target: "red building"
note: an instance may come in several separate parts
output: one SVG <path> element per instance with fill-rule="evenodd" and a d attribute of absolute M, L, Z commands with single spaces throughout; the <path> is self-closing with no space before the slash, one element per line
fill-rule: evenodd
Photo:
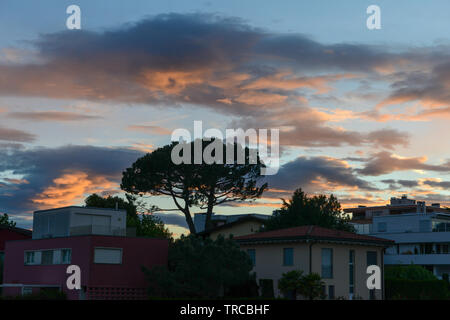
<path fill-rule="evenodd" d="M 30 230 L 19 228 L 0 225 L 0 271 L 1 273 L 4 258 L 5 242 L 11 240 L 18 240 L 27 239 L 31 238 L 32 234 Z"/>
<path fill-rule="evenodd" d="M 15 295 L 36 293 L 42 290 L 60 290 L 66 293 L 68 299 L 145 299 L 148 284 L 141 267 L 166 266 L 168 257 L 168 240 L 162 239 L 128 237 L 124 235 L 114 235 L 127 233 L 120 224 L 126 220 L 126 213 L 121 211 L 75 207 L 64 208 L 35 212 L 34 221 L 33 239 L 27 240 L 7 241 L 5 248 L 3 283 L 3 295 Z M 81 290 L 69 289 L 66 284 L 68 276 L 67 269 L 71 265 L 80 266 L 81 276 Z M 85 224 L 80 226 L 80 221 Z"/>
<path fill-rule="evenodd" d="M 0 225 L 0 253 L 1 255 L 4 251 L 5 246 L 5 242 L 11 240 L 18 240 L 27 239 L 31 238 L 32 234 L 32 231 L 25 229 Z"/>

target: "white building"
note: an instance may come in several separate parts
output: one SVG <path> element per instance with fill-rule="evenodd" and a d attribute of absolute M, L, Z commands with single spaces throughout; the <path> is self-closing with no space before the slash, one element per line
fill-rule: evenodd
<path fill-rule="evenodd" d="M 105 235 L 126 236 L 126 211 L 110 209 L 81 207 L 74 206 L 60 208 L 47 210 L 43 210 L 34 212 L 32 239 L 37 239 L 63 237 L 81 235 Z"/>
<path fill-rule="evenodd" d="M 444 273 L 450 274 L 450 213 L 436 204 L 427 207 L 424 202 L 416 202 L 405 197 L 401 199 L 392 198 L 391 205 L 376 207 L 361 207 L 345 210 L 349 212 L 355 211 L 359 214 L 351 220 L 359 234 L 366 234 L 395 241 L 395 246 L 386 249 L 384 264 L 389 265 L 407 265 L 414 264 L 423 266 L 434 273 L 440 279 Z M 401 202 L 395 200 L 410 200 Z"/>

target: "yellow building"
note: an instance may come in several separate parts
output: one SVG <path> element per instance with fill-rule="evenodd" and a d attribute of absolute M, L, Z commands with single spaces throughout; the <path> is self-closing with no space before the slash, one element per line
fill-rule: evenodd
<path fill-rule="evenodd" d="M 234 238 L 243 250 L 247 251 L 253 262 L 257 280 L 266 279 L 273 283 L 275 297 L 282 296 L 278 289 L 277 284 L 283 273 L 293 270 L 302 270 L 305 274 L 318 272 L 325 284 L 323 289 L 328 299 L 384 299 L 383 261 L 384 249 L 392 245 L 392 241 L 384 239 L 314 226 L 303 226 L 258 233 Z M 368 289 L 366 283 L 369 276 L 367 272 L 367 265 L 376 265 L 380 267 L 382 289 Z"/>
<path fill-rule="evenodd" d="M 261 218 L 253 215 L 247 215 L 240 218 L 232 222 L 220 224 L 218 224 L 213 228 L 199 233 L 199 235 L 207 236 L 214 240 L 220 235 L 221 235 L 227 238 L 231 235 L 234 237 L 253 234 L 259 231 L 263 225 L 266 219 Z"/>

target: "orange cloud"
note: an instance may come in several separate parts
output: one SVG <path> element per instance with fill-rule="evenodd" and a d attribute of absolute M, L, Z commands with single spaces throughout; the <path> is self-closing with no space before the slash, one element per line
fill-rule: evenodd
<path fill-rule="evenodd" d="M 107 189 L 117 189 L 118 185 L 101 176 L 91 177 L 87 174 L 83 172 L 72 172 L 64 174 L 60 177 L 53 180 L 53 185 L 48 187 L 41 193 L 37 195 L 32 201 L 34 203 L 38 205 L 40 209 L 55 207 L 60 207 L 72 205 L 82 202 L 82 201 L 86 195 L 97 192 L 101 192 Z"/>

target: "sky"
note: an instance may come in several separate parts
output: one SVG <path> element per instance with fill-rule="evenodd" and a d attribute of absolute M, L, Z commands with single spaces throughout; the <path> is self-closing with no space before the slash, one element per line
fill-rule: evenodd
<path fill-rule="evenodd" d="M 51 0 L 44 1 L 2 0 L 0 4 L 0 211 L 10 214 L 18 226 L 30 228 L 34 210 L 82 204 L 85 197 L 93 192 L 105 195 L 120 194 L 121 173 L 141 156 L 170 142 L 171 133 L 179 127 L 193 131 L 193 121 L 203 121 L 203 128 L 280 129 L 281 167 L 278 174 L 266 177 L 270 189 L 258 201 L 217 207 L 216 214 L 258 213 L 269 214 L 299 186 L 309 194 L 335 194 L 343 207 L 385 204 L 391 196 L 407 194 L 412 198 L 449 206 L 450 170 L 450 54 L 448 1 L 352 1 L 233 1 L 73 1 Z M 177 234 L 187 231 L 183 216 L 171 211 L 160 213 L 161 219 Z M 366 8 L 374 3 L 381 8 L 381 30 L 368 30 Z M 68 30 L 66 7 L 77 4 L 81 10 L 81 30 Z M 150 197 L 148 201 L 163 208 L 173 208 L 171 201 L 163 197 Z"/>

